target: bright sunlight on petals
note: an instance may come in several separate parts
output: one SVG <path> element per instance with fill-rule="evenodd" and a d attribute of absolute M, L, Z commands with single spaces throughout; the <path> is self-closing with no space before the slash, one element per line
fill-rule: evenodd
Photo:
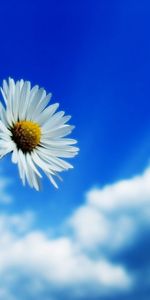
<path fill-rule="evenodd" d="M 12 153 L 12 162 L 18 165 L 19 174 L 23 184 L 27 181 L 29 185 L 37 190 L 40 190 L 40 179 L 42 176 L 39 171 L 39 167 L 44 172 L 55 187 L 58 187 L 54 177 L 55 176 L 59 177 L 58 173 L 72 168 L 72 165 L 61 158 L 69 158 L 73 157 L 77 154 L 79 149 L 72 145 L 76 143 L 76 140 L 66 138 L 67 135 L 71 133 L 74 127 L 66 124 L 70 119 L 70 116 L 64 116 L 64 111 L 56 112 L 59 104 L 48 105 L 52 94 L 47 95 L 45 90 L 37 86 L 31 87 L 31 83 L 28 81 L 20 80 L 15 83 L 13 79 L 9 78 L 8 82 L 4 80 L 1 90 L 4 100 L 4 105 L 0 102 L 0 157 L 4 156 L 8 153 Z"/>

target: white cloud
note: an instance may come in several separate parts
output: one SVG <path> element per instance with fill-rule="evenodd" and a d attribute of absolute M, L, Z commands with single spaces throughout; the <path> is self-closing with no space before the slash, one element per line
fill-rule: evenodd
<path fill-rule="evenodd" d="M 126 292 L 133 288 L 135 277 L 128 272 L 123 264 L 115 263 L 111 260 L 111 254 L 116 253 L 122 249 L 130 246 L 140 233 L 142 226 L 147 226 L 150 230 L 150 170 L 146 170 L 146 172 L 140 176 L 119 182 L 100 189 L 93 189 L 87 193 L 85 204 L 78 208 L 65 222 L 65 233 L 59 237 L 52 239 L 45 231 L 33 229 L 32 224 L 34 220 L 34 215 L 30 212 L 19 215 L 7 216 L 9 215 L 0 215 L 0 295 L 3 294 L 3 300 L 36 299 L 50 300 L 67 299 L 79 300 L 92 299 L 97 296 L 107 296 L 122 291 Z"/>
<path fill-rule="evenodd" d="M 93 189 L 89 192 L 87 194 L 87 202 L 98 208 L 102 211 L 106 212 L 115 211 L 122 209 L 126 210 L 130 209 L 134 209 L 148 205 L 149 208 L 150 200 L 150 169 L 148 168 L 142 175 L 134 177 L 134 178 L 126 180 L 122 180 L 114 184 L 103 187 L 105 188 L 99 189 Z"/>
<path fill-rule="evenodd" d="M 113 250 L 115 251 L 128 244 L 132 243 L 134 237 L 140 233 L 141 225 L 145 224 L 150 227 L 150 169 L 147 169 L 141 176 L 137 176 L 131 179 L 121 181 L 104 187 L 100 189 L 91 189 L 86 195 L 86 202 L 83 206 L 78 208 L 70 219 L 69 224 L 73 229 L 76 239 L 80 244 L 80 246 L 90 249 L 96 249 L 98 245 L 105 249 Z"/>
<path fill-rule="evenodd" d="M 24 226 L 31 218 L 29 213 L 18 216 L 0 216 L 0 230 L 2 233 L 0 236 L 0 292 L 8 296 L 3 296 L 3 300 L 17 299 L 13 293 L 14 285 L 16 292 L 19 285 L 20 280 L 25 277 L 27 281 L 25 289 L 25 294 L 28 299 L 32 299 L 33 295 L 40 295 L 47 289 L 49 289 L 49 297 L 55 298 L 56 294 L 60 292 L 68 294 L 69 300 L 73 292 L 74 299 L 80 299 L 81 295 L 86 298 L 87 294 L 94 295 L 95 293 L 102 294 L 108 289 L 115 291 L 129 288 L 131 282 L 130 278 L 124 268 L 119 265 L 115 265 L 107 260 L 107 258 L 97 258 L 96 260 L 91 257 L 85 252 L 81 251 L 75 241 L 69 237 L 63 236 L 53 240 L 42 231 L 29 230 L 28 226 Z M 17 228 L 21 226 L 22 230 L 18 232 Z M 45 300 L 44 295 L 40 296 Z M 27 297 L 27 291 L 29 294 Z"/>
<path fill-rule="evenodd" d="M 4 278 L 14 270 L 16 271 L 20 279 L 21 273 L 32 279 L 32 277 L 38 281 L 45 282 L 62 288 L 75 287 L 79 285 L 84 287 L 91 285 L 91 290 L 93 284 L 98 286 L 117 289 L 129 287 L 130 281 L 124 269 L 120 266 L 116 266 L 103 259 L 97 259 L 96 261 L 90 258 L 83 252 L 79 251 L 73 241 L 66 237 L 62 237 L 52 240 L 45 233 L 38 231 L 33 231 L 28 233 L 27 233 L 22 237 L 14 236 L 14 234 L 7 236 L 7 239 L 0 249 L 0 275 Z"/>

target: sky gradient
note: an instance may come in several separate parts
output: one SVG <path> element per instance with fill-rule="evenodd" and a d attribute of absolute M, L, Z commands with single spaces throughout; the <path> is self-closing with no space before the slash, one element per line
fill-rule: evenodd
<path fill-rule="evenodd" d="M 100 300 L 148 300 L 150 296 L 150 173 L 149 165 L 150 151 L 150 42 L 150 4 L 148 0 L 92 0 L 73 1 L 10 0 L 0 3 L 0 31 L 1 35 L 0 58 L 0 82 L 10 76 L 15 79 L 31 80 L 32 85 L 38 84 L 53 94 L 51 103 L 60 102 L 60 108 L 72 116 L 71 123 L 76 126 L 71 136 L 77 140 L 80 151 L 78 156 L 71 160 L 75 169 L 62 173 L 63 181 L 59 183 L 58 191 L 43 177 L 42 191 L 38 193 L 27 186 L 22 186 L 16 166 L 12 164 L 9 155 L 0 161 L 0 275 L 2 279 L 0 283 L 0 299 L 5 300 Z"/>

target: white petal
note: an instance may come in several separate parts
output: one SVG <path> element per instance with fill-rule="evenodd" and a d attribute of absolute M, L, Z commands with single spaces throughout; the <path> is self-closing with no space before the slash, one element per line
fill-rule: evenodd
<path fill-rule="evenodd" d="M 80 148 L 68 146 L 64 146 L 63 148 L 56 147 L 58 148 L 53 147 L 53 148 L 49 145 L 45 144 L 47 143 L 42 143 L 40 144 L 42 148 L 42 145 L 44 149 L 45 148 L 49 151 L 49 155 L 54 156 L 63 157 L 70 158 L 68 157 L 73 157 L 78 153 L 79 149 Z"/>
<path fill-rule="evenodd" d="M 53 157 L 49 155 L 49 150 L 41 147 L 41 149 L 37 148 L 36 151 L 38 151 L 38 155 L 40 152 L 41 154 L 42 155 L 48 158 L 53 164 L 57 165 L 63 169 L 67 169 L 72 168 L 74 167 L 69 163 L 64 160 L 61 160 L 63 159 L 57 157 Z"/>
<path fill-rule="evenodd" d="M 51 150 L 63 150 L 73 152 L 79 151 L 79 148 L 68 144 L 66 142 L 66 144 L 63 142 L 57 142 L 57 140 L 53 140 L 47 137 L 47 138 L 42 136 L 41 138 L 40 145 L 44 147 L 49 148 Z"/>
<path fill-rule="evenodd" d="M 28 96 L 30 85 L 29 87 L 30 83 L 26 81 L 26 83 L 25 81 L 21 91 L 19 102 L 19 110 L 18 117 L 19 115 L 19 120 L 22 120 L 25 113 L 24 106 L 24 105 L 26 102 L 27 94 Z"/>
<path fill-rule="evenodd" d="M 53 137 L 58 138 L 63 137 L 71 133 L 72 131 L 75 127 L 76 126 L 65 125 L 61 127 L 56 129 L 48 130 L 44 130 L 42 127 L 42 131 L 43 135 L 48 134 L 49 132 L 49 137 L 51 138 L 55 138 Z"/>
<path fill-rule="evenodd" d="M 6 127 L 8 126 L 8 122 L 6 116 L 6 111 L 3 106 L 1 102 L 0 103 L 0 118 Z"/>
<path fill-rule="evenodd" d="M 20 119 L 24 120 L 26 116 L 28 106 L 29 102 L 30 97 L 29 99 L 31 85 L 29 81 L 28 81 L 24 84 L 26 85 L 26 89 L 24 91 L 24 96 L 22 91 L 21 97 L 23 97 L 19 100 L 23 99 L 23 104 L 21 109 L 20 118 Z"/>
<path fill-rule="evenodd" d="M 32 115 L 32 119 L 34 120 L 35 119 L 37 115 L 39 115 L 42 111 L 47 105 L 49 102 L 51 98 L 52 94 L 48 94 L 48 95 L 41 99 L 37 105 Z"/>
<path fill-rule="evenodd" d="M 8 93 L 8 89 L 9 91 L 8 85 L 6 80 L 3 80 L 3 91 L 7 99 Z M 6 102 L 7 102 L 7 101 L 6 100 Z"/>
<path fill-rule="evenodd" d="M 42 178 L 42 176 L 36 167 L 34 163 L 31 158 L 31 156 L 28 152 L 26 155 L 27 162 L 36 174 L 41 178 Z"/>
<path fill-rule="evenodd" d="M 6 116 L 7 116 L 8 123 L 11 124 L 13 121 L 14 123 L 14 118 L 13 111 L 12 106 L 13 108 L 13 99 L 14 95 L 15 87 L 14 81 L 10 78 L 9 79 L 9 86 L 7 98 Z"/>
<path fill-rule="evenodd" d="M 51 117 L 42 127 L 43 130 L 51 130 L 52 128 L 56 128 L 60 124 L 62 123 L 63 124 L 62 118 L 64 114 L 63 110 L 62 112 L 61 110 L 60 112 L 58 112 Z"/>
<path fill-rule="evenodd" d="M 41 188 L 41 183 L 40 185 L 41 182 L 38 176 L 39 175 L 36 175 L 33 171 L 31 174 L 33 183 L 33 186 L 38 192 Z"/>
<path fill-rule="evenodd" d="M 4 122 L 3 124 L 1 120 L 0 122 L 0 131 L 3 132 L 8 135 L 11 136 L 11 131 L 7 129 L 7 128 L 4 124 Z"/>
<path fill-rule="evenodd" d="M 22 156 L 23 155 L 21 150 L 19 150 L 18 153 L 18 162 L 17 160 L 18 164 L 18 168 L 20 177 L 23 183 L 24 186 L 25 184 L 25 171 L 24 164 Z"/>
<path fill-rule="evenodd" d="M 27 180 L 30 186 L 36 188 L 34 189 L 39 190 L 40 187 L 38 178 L 36 174 L 35 174 L 33 170 L 30 166 L 27 161 L 26 155 L 22 153 L 22 150 L 20 153 L 21 160 L 25 173 Z"/>
<path fill-rule="evenodd" d="M 41 141 L 43 142 L 47 142 L 51 145 L 55 147 L 60 146 L 58 147 L 63 147 L 63 146 L 76 144 L 78 142 L 74 139 L 69 139 L 65 138 L 55 139 L 47 139 L 49 138 L 45 136 L 44 138 L 42 135 Z"/>
<path fill-rule="evenodd" d="M 18 150 L 16 146 L 12 154 L 12 159 L 11 159 L 14 164 L 16 164 L 18 161 Z"/>
<path fill-rule="evenodd" d="M 42 88 L 40 88 L 37 92 L 34 97 L 34 103 L 32 100 L 32 106 L 30 106 L 30 111 L 28 113 L 28 119 L 31 120 L 32 118 L 33 113 L 34 115 L 36 108 L 37 110 L 37 106 L 39 105 L 39 103 L 43 97 L 44 97 L 46 93 L 44 89 Z"/>
<path fill-rule="evenodd" d="M 36 122 L 37 122 L 41 125 L 43 125 L 46 121 L 50 119 L 50 118 L 55 112 L 58 108 L 59 107 L 59 103 L 55 103 L 55 104 L 49 106 L 40 114 L 36 117 Z"/>
<path fill-rule="evenodd" d="M 42 169 L 46 171 L 50 171 L 49 166 L 49 165 L 42 160 L 34 150 L 31 154 L 32 158 L 35 163 L 36 164 Z"/>
<path fill-rule="evenodd" d="M 38 152 L 37 148 L 36 151 L 40 158 L 49 165 L 50 169 L 55 172 L 60 172 L 64 170 L 62 167 L 58 166 L 58 164 L 54 163 L 51 158 L 50 156 L 47 156 L 40 151 Z"/>
<path fill-rule="evenodd" d="M 3 132 L 0 132 L 0 140 L 8 142 L 12 141 L 11 137 L 7 134 Z"/>
<path fill-rule="evenodd" d="M 7 98 L 6 94 L 5 94 L 3 89 L 1 87 L 1 92 L 6 105 L 7 105 Z"/>
<path fill-rule="evenodd" d="M 38 192 L 40 188 L 40 184 L 39 175 L 36 174 L 36 172 L 34 172 L 33 168 L 30 164 L 27 158 L 27 155 L 24 155 L 24 162 L 26 165 L 26 170 L 25 168 L 27 180 L 30 186 L 35 188 Z"/>
<path fill-rule="evenodd" d="M 22 78 L 20 81 L 20 91 L 21 91 L 24 84 L 24 80 Z"/>
<path fill-rule="evenodd" d="M 5 151 L 8 153 L 12 151 L 13 151 L 13 150 L 15 146 L 16 145 L 12 142 L 14 141 L 0 140 L 0 150 Z"/>
<path fill-rule="evenodd" d="M 19 108 L 20 98 L 20 91 L 21 93 L 20 88 L 20 81 L 17 81 L 16 84 L 14 96 L 13 109 L 12 107 L 13 111 L 14 119 L 15 122 L 18 121 Z"/>
<path fill-rule="evenodd" d="M 55 181 L 51 174 L 47 172 L 45 172 L 45 173 L 51 182 L 54 186 L 54 187 L 58 189 L 58 186 Z"/>

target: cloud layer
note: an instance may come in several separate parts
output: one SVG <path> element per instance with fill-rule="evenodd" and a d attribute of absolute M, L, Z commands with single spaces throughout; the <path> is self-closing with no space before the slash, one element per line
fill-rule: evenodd
<path fill-rule="evenodd" d="M 147 169 L 142 175 L 128 180 L 124 180 L 104 187 L 100 189 L 91 189 L 86 195 L 86 202 L 74 212 L 63 224 L 64 234 L 56 238 L 50 236 L 45 232 L 41 230 L 35 230 L 32 225 L 35 217 L 31 212 L 27 212 L 21 215 L 0 215 L 0 296 L 3 300 L 30 299 L 55 300 L 62 299 L 85 300 L 101 299 L 117 299 L 117 296 L 123 299 L 134 299 L 134 294 L 137 293 L 136 299 L 146 300 L 149 292 L 149 273 L 150 259 L 146 258 L 146 264 L 144 264 L 144 258 L 145 254 L 149 255 L 150 245 L 147 238 L 150 237 L 150 169 Z M 138 291 L 141 287 L 145 289 L 145 299 L 141 298 Z M 139 253 L 135 252 L 139 243 Z M 147 251 L 144 250 L 146 245 Z"/>

